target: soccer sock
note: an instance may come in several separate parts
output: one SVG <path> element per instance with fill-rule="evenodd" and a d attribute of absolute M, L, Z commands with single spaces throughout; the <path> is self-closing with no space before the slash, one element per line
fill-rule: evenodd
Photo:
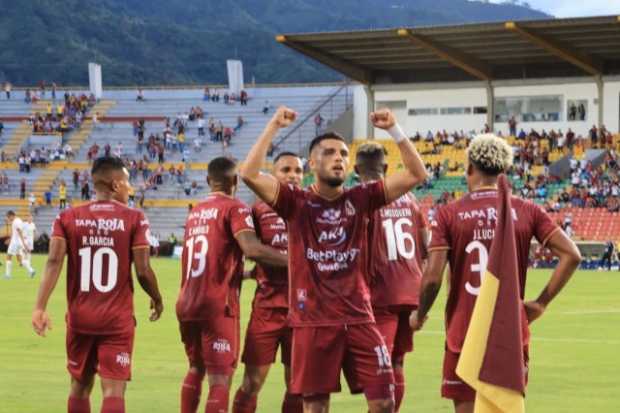
<path fill-rule="evenodd" d="M 233 404 L 233 413 L 253 413 L 256 411 L 257 403 L 257 399 L 256 395 L 251 395 L 244 392 L 240 387 L 236 393 Z"/>
<path fill-rule="evenodd" d="M 90 403 L 89 399 L 78 398 L 70 396 L 68 399 L 68 413 L 90 413 Z"/>
<path fill-rule="evenodd" d="M 299 395 L 294 395 L 290 393 L 286 392 L 282 405 L 282 413 L 303 413 L 303 398 Z"/>
<path fill-rule="evenodd" d="M 123 398 L 113 397 L 105 397 L 103 401 L 101 409 L 101 413 L 125 413 L 125 404 Z"/>
<path fill-rule="evenodd" d="M 183 382 L 181 393 L 181 413 L 196 413 L 200 400 L 202 386 L 202 382 L 204 378 L 204 373 L 188 372 Z"/>
<path fill-rule="evenodd" d="M 224 413 L 228 412 L 229 392 L 229 387 L 222 385 L 213 385 L 209 387 L 209 393 L 207 402 L 205 408 L 205 413 Z"/>
<path fill-rule="evenodd" d="M 395 412 L 398 412 L 401 404 L 404 397 L 405 389 L 405 378 L 402 369 L 394 369 L 395 387 L 394 393 L 395 401 Z"/>
<path fill-rule="evenodd" d="M 13 264 L 12 261 L 7 261 L 6 263 L 6 267 L 5 274 L 8 278 L 9 277 L 11 276 L 12 264 Z"/>
<path fill-rule="evenodd" d="M 30 262 L 30 260 L 23 260 L 22 263 L 25 269 L 30 273 L 32 272 L 32 268 Z"/>

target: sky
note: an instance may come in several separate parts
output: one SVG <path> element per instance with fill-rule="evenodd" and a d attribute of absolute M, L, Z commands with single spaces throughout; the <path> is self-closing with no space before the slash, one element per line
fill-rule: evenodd
<path fill-rule="evenodd" d="M 588 16 L 611 15 L 620 15 L 620 0 L 527 0 L 532 7 L 557 17 L 577 17 Z"/>

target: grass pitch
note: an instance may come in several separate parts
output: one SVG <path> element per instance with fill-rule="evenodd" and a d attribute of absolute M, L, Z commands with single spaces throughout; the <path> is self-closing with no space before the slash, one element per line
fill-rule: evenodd
<path fill-rule="evenodd" d="M 620 412 L 620 282 L 620 272 L 578 272 L 541 320 L 532 325 L 533 341 L 531 346 L 530 379 L 527 397 L 527 413 L 545 413 Z M 2 310 L 0 321 L 0 413 L 65 413 L 69 381 L 65 366 L 64 334 L 65 286 L 64 274 L 48 306 L 54 328 L 45 339 L 36 336 L 30 326 L 30 316 L 44 263 L 45 256 L 35 256 L 34 265 L 38 272 L 34 280 L 28 279 L 24 270 L 14 265 L 13 280 L 0 279 L 0 303 Z M 166 306 L 162 319 L 155 323 L 147 322 L 148 299 L 136 284 L 135 306 L 138 323 L 133 361 L 133 379 L 127 390 L 127 411 L 131 413 L 173 413 L 179 411 L 179 390 L 187 367 L 174 313 L 174 305 L 179 286 L 179 260 L 157 259 L 152 263 L 159 279 Z M 401 412 L 452 412 L 451 403 L 440 398 L 439 391 L 444 340 L 443 323 L 444 287 L 425 327 L 415 338 L 415 352 L 406 358 L 407 391 Z M 274 364 L 259 399 L 258 412 L 278 412 L 284 391 L 283 370 L 279 364 Z M 366 412 L 363 396 L 350 396 L 343 381 L 344 392 L 332 396 L 332 413 Z M 535 297 L 550 275 L 550 270 L 530 270 L 526 296 Z M 247 324 L 255 283 L 250 281 L 245 283 L 242 298 L 242 334 Z M 92 412 L 99 411 L 101 399 L 97 385 L 92 396 Z M 239 383 L 244 368 L 241 364 L 235 375 L 231 399 Z M 4 267 L 0 267 L 0 275 L 4 275 Z M 206 389 L 199 412 L 203 408 Z"/>

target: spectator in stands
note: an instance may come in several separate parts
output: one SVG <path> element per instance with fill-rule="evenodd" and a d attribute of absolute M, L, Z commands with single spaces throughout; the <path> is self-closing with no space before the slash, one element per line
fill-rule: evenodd
<path fill-rule="evenodd" d="M 138 88 L 137 92 L 136 101 L 143 101 L 145 100 L 143 90 L 142 88 Z"/>
<path fill-rule="evenodd" d="M 315 136 L 317 136 L 319 135 L 323 125 L 324 119 L 319 112 L 318 112 L 314 118 L 315 130 Z"/>
<path fill-rule="evenodd" d="M 614 249 L 614 243 L 611 241 L 607 241 L 600 261 L 600 267 L 598 268 L 607 268 L 607 271 L 611 271 Z"/>
<path fill-rule="evenodd" d="M 104 156 L 108 157 L 111 156 L 111 145 L 108 143 L 106 143 L 104 147 Z"/>
<path fill-rule="evenodd" d="M 31 192 L 29 195 L 28 199 L 29 213 L 32 215 L 36 215 L 37 210 L 36 206 L 37 201 L 34 193 Z"/>
<path fill-rule="evenodd" d="M 50 189 L 49 189 L 44 192 L 45 205 L 49 207 L 50 206 L 52 206 L 52 193 Z"/>
<path fill-rule="evenodd" d="M 237 118 L 237 123 L 234 129 L 234 131 L 235 133 L 239 131 L 243 126 L 245 123 L 244 119 L 243 118 L 240 114 Z"/>
<path fill-rule="evenodd" d="M 135 204 L 135 191 L 132 185 L 130 185 L 128 191 L 128 205 L 130 208 L 134 208 Z"/>
<path fill-rule="evenodd" d="M 3 171 L 0 175 L 0 190 L 2 190 L 4 192 L 9 192 L 9 179 L 7 174 Z"/>
<path fill-rule="evenodd" d="M 121 141 L 117 142 L 114 152 L 114 156 L 119 157 L 119 158 L 122 157 L 123 151 L 123 145 Z"/>
<path fill-rule="evenodd" d="M 63 211 L 66 207 L 67 190 L 65 181 L 61 180 L 59 187 L 59 208 Z"/>
<path fill-rule="evenodd" d="M 20 183 L 20 199 L 25 199 L 26 195 L 26 181 L 23 177 Z"/>
<path fill-rule="evenodd" d="M 240 95 L 240 104 L 243 106 L 247 106 L 248 100 L 248 95 L 246 91 L 245 90 L 241 90 Z"/>
<path fill-rule="evenodd" d="M 591 143 L 591 147 L 596 148 L 598 147 L 598 130 L 596 126 L 597 125 L 593 125 L 589 132 L 589 136 Z"/>
<path fill-rule="evenodd" d="M 79 186 L 79 178 L 80 176 L 79 171 L 76 167 L 72 173 L 72 179 L 73 183 L 74 191 L 78 191 L 77 190 Z"/>
<path fill-rule="evenodd" d="M 41 80 L 39 83 L 40 94 L 41 98 L 43 98 L 44 99 L 46 95 L 46 85 L 44 80 Z"/>
<path fill-rule="evenodd" d="M 0 121 L 0 136 L 2 136 L 4 127 L 4 125 L 2 121 Z"/>
<path fill-rule="evenodd" d="M 6 81 L 5 83 L 4 81 L 3 89 L 5 93 L 7 101 L 11 99 L 11 94 L 12 86 L 10 82 Z"/>
<path fill-rule="evenodd" d="M 204 91 L 203 94 L 203 100 L 205 101 L 209 101 L 210 99 L 210 90 L 208 86 L 209 85 L 205 85 Z"/>
<path fill-rule="evenodd" d="M 202 116 L 197 119 L 197 124 L 198 136 L 200 137 L 205 136 L 205 132 L 204 127 L 205 127 L 205 123 L 204 116 L 203 118 Z"/>
<path fill-rule="evenodd" d="M 578 108 L 579 120 L 584 121 L 586 120 L 586 111 L 585 107 L 583 103 L 581 103 Z"/>
<path fill-rule="evenodd" d="M 174 233 L 171 233 L 168 239 L 168 241 L 171 245 L 173 249 L 178 243 L 178 241 Z"/>
<path fill-rule="evenodd" d="M 509 132 L 510 136 L 516 136 L 517 126 L 517 122 L 515 118 L 515 116 L 511 116 L 508 123 L 509 125 Z"/>
<path fill-rule="evenodd" d="M 270 102 L 269 100 L 265 100 L 262 111 L 263 114 L 266 115 L 269 113 L 270 107 Z"/>
<path fill-rule="evenodd" d="M 52 100 L 56 100 L 56 98 L 57 86 L 55 82 L 52 82 L 51 91 Z"/>
<path fill-rule="evenodd" d="M 83 201 L 87 201 L 90 200 L 91 196 L 90 191 L 90 187 L 88 181 L 85 181 L 82 185 L 81 194 L 81 198 Z"/>
<path fill-rule="evenodd" d="M 28 87 L 25 91 L 25 96 L 24 100 L 26 104 L 32 103 L 32 93 L 30 89 Z"/>
<path fill-rule="evenodd" d="M 144 209 L 145 197 L 145 188 L 144 186 L 140 186 L 138 193 L 138 202 L 139 208 Z"/>
<path fill-rule="evenodd" d="M 224 128 L 223 137 L 223 143 L 225 148 L 229 146 L 233 135 L 233 131 L 230 127 L 226 127 Z"/>

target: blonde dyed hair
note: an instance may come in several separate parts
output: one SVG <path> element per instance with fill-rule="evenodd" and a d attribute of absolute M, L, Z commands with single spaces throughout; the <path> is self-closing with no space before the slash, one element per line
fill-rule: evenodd
<path fill-rule="evenodd" d="M 512 166 L 513 160 L 513 151 L 510 145 L 504 139 L 500 138 L 493 134 L 483 134 L 475 137 L 470 143 L 467 149 L 467 157 L 470 163 L 474 164 L 480 170 L 485 173 L 493 175 L 497 175 L 506 171 Z"/>

